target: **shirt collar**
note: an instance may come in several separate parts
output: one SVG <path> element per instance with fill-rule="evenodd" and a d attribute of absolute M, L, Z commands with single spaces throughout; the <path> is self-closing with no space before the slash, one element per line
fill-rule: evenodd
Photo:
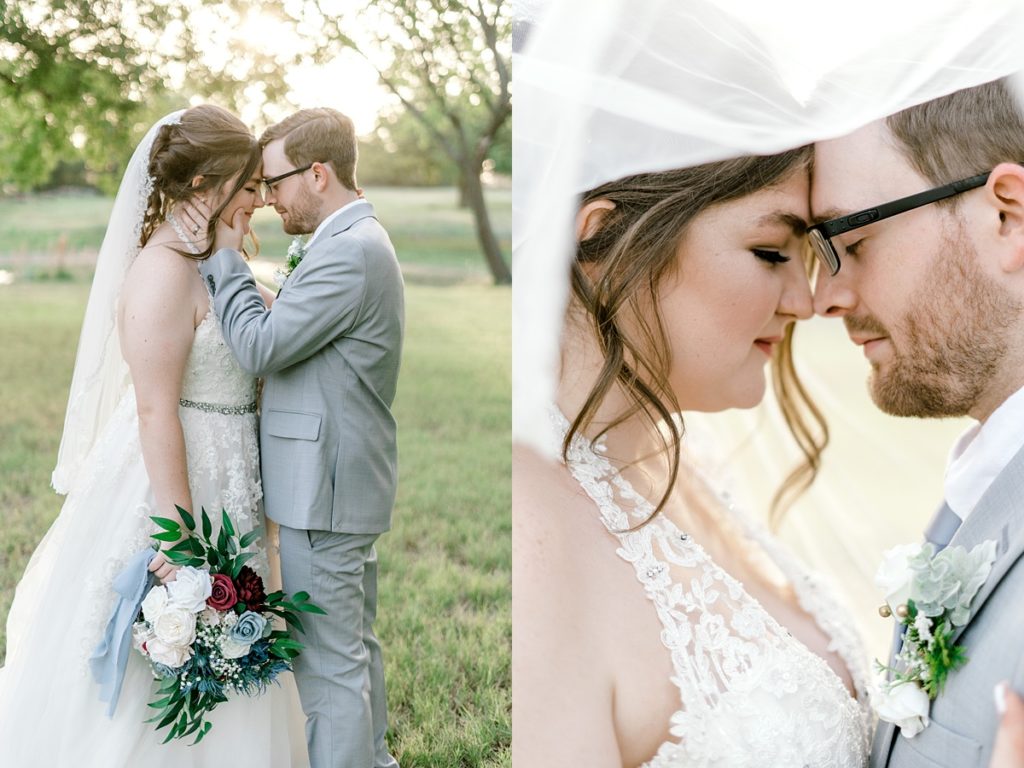
<path fill-rule="evenodd" d="M 306 243 L 307 249 L 327 227 L 327 226 L 343 212 L 358 205 L 367 203 L 366 199 L 360 198 L 343 206 L 327 216 L 319 225 Z"/>
<path fill-rule="evenodd" d="M 1024 420 L 1024 387 L 1013 394 L 996 409 L 985 422 L 973 425 L 960 436 L 951 449 L 945 475 L 945 501 L 962 521 L 970 514 L 995 479 L 1024 445 L 1024 430 L 1019 429 Z"/>

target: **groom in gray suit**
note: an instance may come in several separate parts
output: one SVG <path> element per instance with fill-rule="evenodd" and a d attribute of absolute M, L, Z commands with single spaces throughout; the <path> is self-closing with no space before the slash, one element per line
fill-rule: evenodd
<path fill-rule="evenodd" d="M 965 647 L 968 663 L 953 673 L 930 709 L 930 724 L 911 738 L 891 723 L 878 722 L 870 764 L 876 768 L 988 766 L 999 719 L 993 698 L 993 687 L 1005 680 L 1018 692 L 1024 691 L 1024 414 L 1024 166 L 1024 116 L 1006 82 L 996 81 L 911 108 L 843 137 L 816 145 L 811 208 L 817 222 L 810 235 L 822 264 L 815 294 L 815 310 L 826 317 L 842 317 L 852 342 L 861 346 L 872 368 L 869 384 L 873 399 L 882 410 L 895 415 L 927 418 L 969 415 L 979 421 L 954 445 L 946 473 L 944 500 L 924 535 L 938 547 L 959 546 L 969 549 L 985 541 L 995 541 L 998 555 L 991 572 L 971 606 L 969 621 L 953 638 Z M 932 189 L 933 194 L 903 199 Z"/>
<path fill-rule="evenodd" d="M 288 234 L 313 234 L 269 311 L 240 253 L 242 221 L 218 225 L 217 252 L 199 267 L 212 290 L 227 343 L 245 370 L 264 379 L 261 425 L 262 478 L 267 516 L 280 525 L 282 578 L 286 592 L 306 591 L 328 616 L 303 616 L 305 650 L 295 662 L 295 675 L 307 723 L 307 737 L 312 768 L 397 768 L 386 746 L 387 713 L 381 649 L 373 630 L 377 598 L 376 538 L 390 528 L 397 481 L 396 425 L 390 409 L 396 391 L 404 324 L 403 282 L 393 246 L 369 203 L 361 198 L 356 183 L 356 138 L 351 120 L 332 109 L 306 109 L 269 128 L 262 137 L 265 201 L 275 207 Z"/>

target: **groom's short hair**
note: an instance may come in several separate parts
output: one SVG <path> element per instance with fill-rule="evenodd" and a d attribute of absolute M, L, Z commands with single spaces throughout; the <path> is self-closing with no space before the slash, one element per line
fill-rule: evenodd
<path fill-rule="evenodd" d="M 989 171 L 1001 162 L 1024 162 L 1024 113 L 1011 85 L 1006 78 L 962 90 L 886 117 L 886 126 L 896 140 L 897 148 L 915 170 L 935 185 L 945 184 Z M 954 205 L 959 198 L 953 196 L 947 204 Z"/>
<path fill-rule="evenodd" d="M 314 162 L 330 163 L 341 183 L 350 190 L 356 190 L 356 166 L 358 154 L 357 140 L 352 120 L 343 114 L 331 108 L 302 109 L 284 120 L 266 129 L 259 139 L 261 148 L 278 139 L 284 139 L 284 153 L 297 168 Z"/>

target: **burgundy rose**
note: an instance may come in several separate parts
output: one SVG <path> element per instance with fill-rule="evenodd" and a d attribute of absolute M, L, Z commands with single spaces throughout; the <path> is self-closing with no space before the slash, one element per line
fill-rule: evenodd
<path fill-rule="evenodd" d="M 230 577 L 225 574 L 217 573 L 212 575 L 212 594 L 207 600 L 207 606 L 218 611 L 226 611 L 232 608 L 239 599 L 234 585 Z"/>
<path fill-rule="evenodd" d="M 257 573 L 247 566 L 243 566 L 240 571 L 235 583 L 237 590 L 238 599 L 244 602 L 250 611 L 259 612 L 265 607 L 266 595 L 262 579 Z"/>

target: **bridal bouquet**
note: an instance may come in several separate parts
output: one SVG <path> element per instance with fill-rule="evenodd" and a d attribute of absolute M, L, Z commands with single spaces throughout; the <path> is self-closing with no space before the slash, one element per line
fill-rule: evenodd
<path fill-rule="evenodd" d="M 156 728 L 172 727 L 163 743 L 196 733 L 194 744 L 199 742 L 213 726 L 205 716 L 232 694 L 259 695 L 282 672 L 291 669 L 291 661 L 304 646 L 292 637 L 289 627 L 304 631 L 297 614 L 304 612 L 324 615 L 323 610 L 309 602 L 309 594 L 300 592 L 289 598 L 282 591 L 266 594 L 261 577 L 245 564 L 256 554 L 246 550 L 260 534 L 258 528 L 238 538 L 228 513 L 222 510 L 221 529 L 214 541 L 211 521 L 205 510 L 201 510 L 201 529 L 197 531 L 195 517 L 178 507 L 186 533 L 176 521 L 159 517 L 150 518 L 163 530 L 152 537 L 159 542 L 181 541 L 164 553 L 179 568 L 175 581 L 152 587 L 141 603 L 141 613 L 132 627 L 133 646 L 149 660 L 155 677 L 160 680 L 156 700 L 149 704 L 158 713 L 147 722 L 156 722 Z"/>

